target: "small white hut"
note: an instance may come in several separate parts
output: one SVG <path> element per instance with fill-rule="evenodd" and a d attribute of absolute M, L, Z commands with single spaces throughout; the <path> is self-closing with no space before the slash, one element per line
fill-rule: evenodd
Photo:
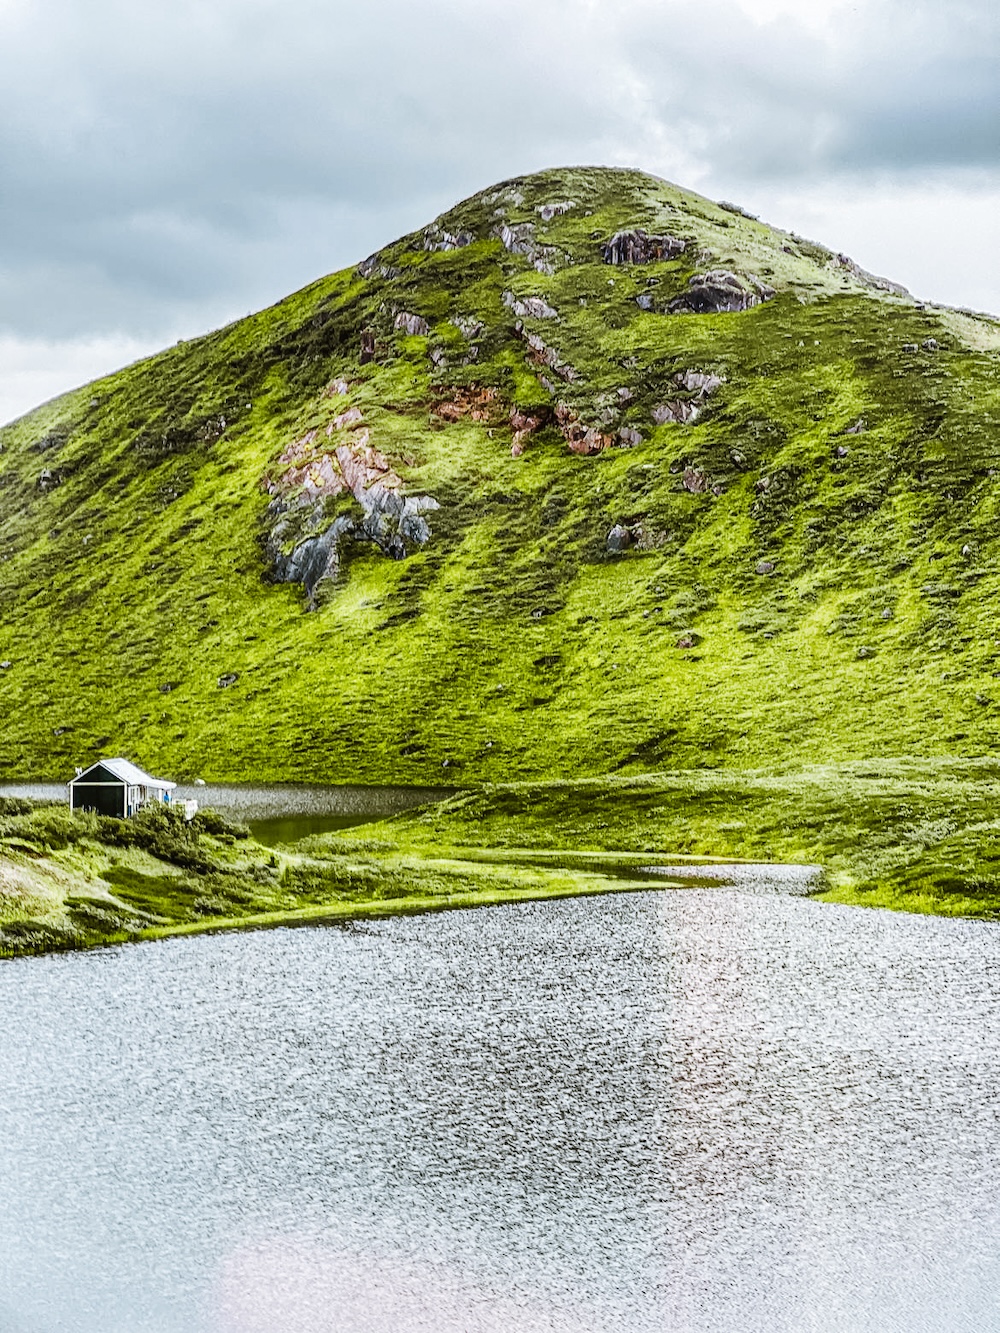
<path fill-rule="evenodd" d="M 89 810 L 123 819 L 132 816 L 142 805 L 152 802 L 170 802 L 175 783 L 152 777 L 124 758 L 101 759 L 84 770 L 78 770 L 76 777 L 68 783 L 70 810 Z"/>

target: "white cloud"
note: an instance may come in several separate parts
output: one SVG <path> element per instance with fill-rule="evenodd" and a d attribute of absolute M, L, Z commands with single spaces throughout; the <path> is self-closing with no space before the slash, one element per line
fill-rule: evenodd
<path fill-rule="evenodd" d="M 114 331 L 145 346 L 211 327 L 354 260 L 496 179 L 562 163 L 632 164 L 717 196 L 731 197 L 905 280 L 919 292 L 962 303 L 998 305 L 988 275 L 996 242 L 987 211 L 1000 188 L 1000 9 L 979 0 L 599 0 L 367 0 L 173 0 L 0 0 L 0 332 L 33 345 L 96 346 Z"/>
<path fill-rule="evenodd" d="M 2 336 L 0 340 L 0 425 L 9 422 L 31 409 L 68 390 L 128 364 L 159 349 L 163 345 L 158 341 L 144 341 L 126 337 L 105 336 L 74 340 L 44 340 Z"/>

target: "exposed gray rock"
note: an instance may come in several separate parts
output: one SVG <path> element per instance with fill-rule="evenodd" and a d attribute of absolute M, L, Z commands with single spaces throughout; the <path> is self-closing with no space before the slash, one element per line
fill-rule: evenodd
<path fill-rule="evenodd" d="M 618 433 L 618 437 L 622 447 L 631 448 L 635 447 L 642 443 L 643 438 L 641 433 L 637 429 L 627 426 L 620 426 Z"/>
<path fill-rule="evenodd" d="M 633 535 L 628 528 L 617 523 L 610 530 L 607 537 L 607 550 L 612 553 L 618 553 L 631 547 L 633 543 Z"/>
<path fill-rule="evenodd" d="M 635 298 L 637 306 L 644 311 L 652 311 L 654 304 L 653 296 L 647 292 L 642 292 Z"/>
<path fill-rule="evenodd" d="M 855 435 L 865 433 L 868 428 L 867 420 L 862 416 L 853 424 L 846 429 L 845 434 L 850 435 Z"/>
<path fill-rule="evenodd" d="M 759 575 L 768 575 L 774 572 L 775 568 L 774 563 L 768 560 L 761 560 L 756 563 L 755 572 Z"/>
<path fill-rule="evenodd" d="M 541 205 L 536 208 L 536 210 L 544 222 L 551 221 L 554 217 L 562 215 L 566 213 L 577 206 L 574 201 L 563 201 L 561 202 Z"/>
<path fill-rule="evenodd" d="M 921 345 L 924 351 L 934 352 L 939 350 L 939 343 L 932 336 L 923 341 Z"/>
<path fill-rule="evenodd" d="M 527 344 L 536 362 L 546 366 L 562 379 L 569 382 L 579 379 L 579 373 L 561 358 L 555 349 L 547 345 L 541 337 L 525 329 L 519 320 L 515 327 L 515 331 Z"/>
<path fill-rule="evenodd" d="M 690 279 L 688 291 L 671 302 L 668 308 L 672 314 L 689 312 L 703 314 L 735 312 L 746 310 L 773 296 L 773 289 L 748 277 L 745 283 L 735 274 L 726 270 L 711 270 L 706 273 L 695 275 Z"/>
<path fill-rule="evenodd" d="M 466 247 L 475 240 L 474 234 L 462 230 L 453 234 L 436 223 L 423 230 L 422 247 L 425 251 L 434 252 L 442 252 L 455 250 Z"/>
<path fill-rule="evenodd" d="M 908 289 L 887 279 L 873 274 L 862 268 L 846 254 L 838 253 L 831 258 L 830 266 L 837 269 L 846 271 L 856 281 L 864 286 L 892 294 L 906 297 L 910 296 Z"/>
<path fill-rule="evenodd" d="M 691 370 L 687 370 L 675 376 L 675 382 L 680 386 L 690 392 L 696 393 L 701 398 L 705 398 L 715 392 L 725 381 L 719 376 Z"/>
<path fill-rule="evenodd" d="M 558 318 L 558 312 L 539 296 L 516 297 L 512 291 L 503 291 L 502 298 L 503 304 L 509 308 L 515 315 L 521 318 L 528 317 L 538 319 L 551 319 Z"/>
<path fill-rule="evenodd" d="M 7 670 L 11 668 L 13 664 L 10 659 L 6 659 L 0 662 L 0 670 Z"/>
<path fill-rule="evenodd" d="M 482 321 L 473 316 L 465 315 L 451 317 L 449 322 L 456 327 L 465 339 L 470 341 L 476 338 L 483 332 L 485 327 Z"/>
<path fill-rule="evenodd" d="M 391 279 L 400 275 L 401 269 L 383 262 L 380 255 L 377 253 L 370 256 L 357 266 L 356 272 L 363 278 L 368 279 L 377 273 L 384 278 Z"/>
<path fill-rule="evenodd" d="M 741 206 L 726 200 L 719 200 L 718 207 L 728 212 L 739 215 L 751 220 L 759 221 L 759 216 L 749 212 Z"/>
<path fill-rule="evenodd" d="M 692 402 L 685 400 L 671 400 L 658 405 L 653 409 L 652 418 L 656 426 L 672 422 L 681 424 L 694 421 L 699 414 L 699 408 Z"/>
<path fill-rule="evenodd" d="M 341 547 L 347 540 L 372 542 L 389 558 L 405 559 L 409 547 L 424 546 L 432 533 L 424 515 L 439 508 L 438 502 L 429 496 L 406 496 L 376 481 L 366 487 L 360 479 L 352 491 L 362 510 L 361 519 L 340 515 L 322 533 L 302 539 L 289 554 L 282 551 L 282 541 L 288 529 L 279 518 L 288 511 L 289 505 L 279 498 L 272 501 L 268 508 L 268 515 L 278 519 L 267 537 L 265 549 L 272 562 L 276 582 L 302 582 L 306 591 L 309 609 L 315 609 L 317 588 L 321 582 L 337 578 L 341 562 Z"/>
<path fill-rule="evenodd" d="M 394 322 L 394 328 L 410 336 L 427 336 L 430 332 L 430 327 L 427 321 L 421 316 L 401 310 L 396 316 Z"/>
<path fill-rule="evenodd" d="M 239 673 L 232 672 L 226 673 L 220 676 L 217 681 L 217 688 L 221 689 L 230 687 L 238 681 L 239 677 Z"/>
<path fill-rule="evenodd" d="M 839 459 L 843 459 L 849 456 L 849 447 L 842 445 L 838 445 L 835 450 L 835 456 Z"/>
<path fill-rule="evenodd" d="M 498 239 L 509 252 L 526 258 L 538 272 L 548 275 L 554 274 L 560 253 L 556 248 L 540 244 L 535 237 L 535 228 L 533 223 L 527 222 L 509 225 L 504 221 L 490 233 Z"/>
<path fill-rule="evenodd" d="M 612 265 L 639 264 L 672 259 L 684 251 L 687 242 L 668 235 L 650 235 L 642 229 L 637 229 L 618 232 L 602 246 L 601 252 L 604 262 Z"/>
<path fill-rule="evenodd" d="M 701 469 L 690 467 L 684 468 L 683 478 L 683 482 L 685 489 L 692 493 L 697 494 L 705 491 L 707 486 L 707 479 L 705 474 Z"/>
<path fill-rule="evenodd" d="M 902 346 L 902 352 L 909 354 L 916 353 L 919 349 L 917 343 L 904 343 Z"/>
<path fill-rule="evenodd" d="M 40 490 L 47 491 L 54 489 L 61 484 L 63 479 L 62 474 L 58 470 L 54 471 L 46 468 L 41 471 L 37 480 L 37 485 Z"/>

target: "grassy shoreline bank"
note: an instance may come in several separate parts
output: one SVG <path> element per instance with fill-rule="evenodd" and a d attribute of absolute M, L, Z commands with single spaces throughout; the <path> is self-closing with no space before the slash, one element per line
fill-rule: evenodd
<path fill-rule="evenodd" d="M 691 886 L 641 872 L 650 863 L 778 862 L 821 867 L 815 898 L 831 903 L 1000 920 L 1000 762 L 901 759 L 782 772 L 706 770 L 485 787 L 373 824 L 271 850 L 254 841 L 248 830 L 209 810 L 187 825 L 178 813 L 159 806 L 128 822 L 71 814 L 64 806 L 0 799 L 0 958 L 231 929 L 346 921 L 598 893 Z"/>

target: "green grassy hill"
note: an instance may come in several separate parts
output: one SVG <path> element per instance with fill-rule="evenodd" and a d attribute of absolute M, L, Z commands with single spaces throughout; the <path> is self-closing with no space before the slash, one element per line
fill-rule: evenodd
<path fill-rule="evenodd" d="M 147 360 L 48 404 L 0 431 L 0 777 L 64 778 L 100 753 L 120 753 L 174 777 L 472 783 L 723 765 L 731 769 L 850 761 L 876 755 L 981 755 L 994 750 L 1000 728 L 998 328 L 992 321 L 925 306 L 826 249 L 635 171 L 577 169 L 542 173 L 488 189 L 357 266 L 322 279 L 270 309 Z"/>

